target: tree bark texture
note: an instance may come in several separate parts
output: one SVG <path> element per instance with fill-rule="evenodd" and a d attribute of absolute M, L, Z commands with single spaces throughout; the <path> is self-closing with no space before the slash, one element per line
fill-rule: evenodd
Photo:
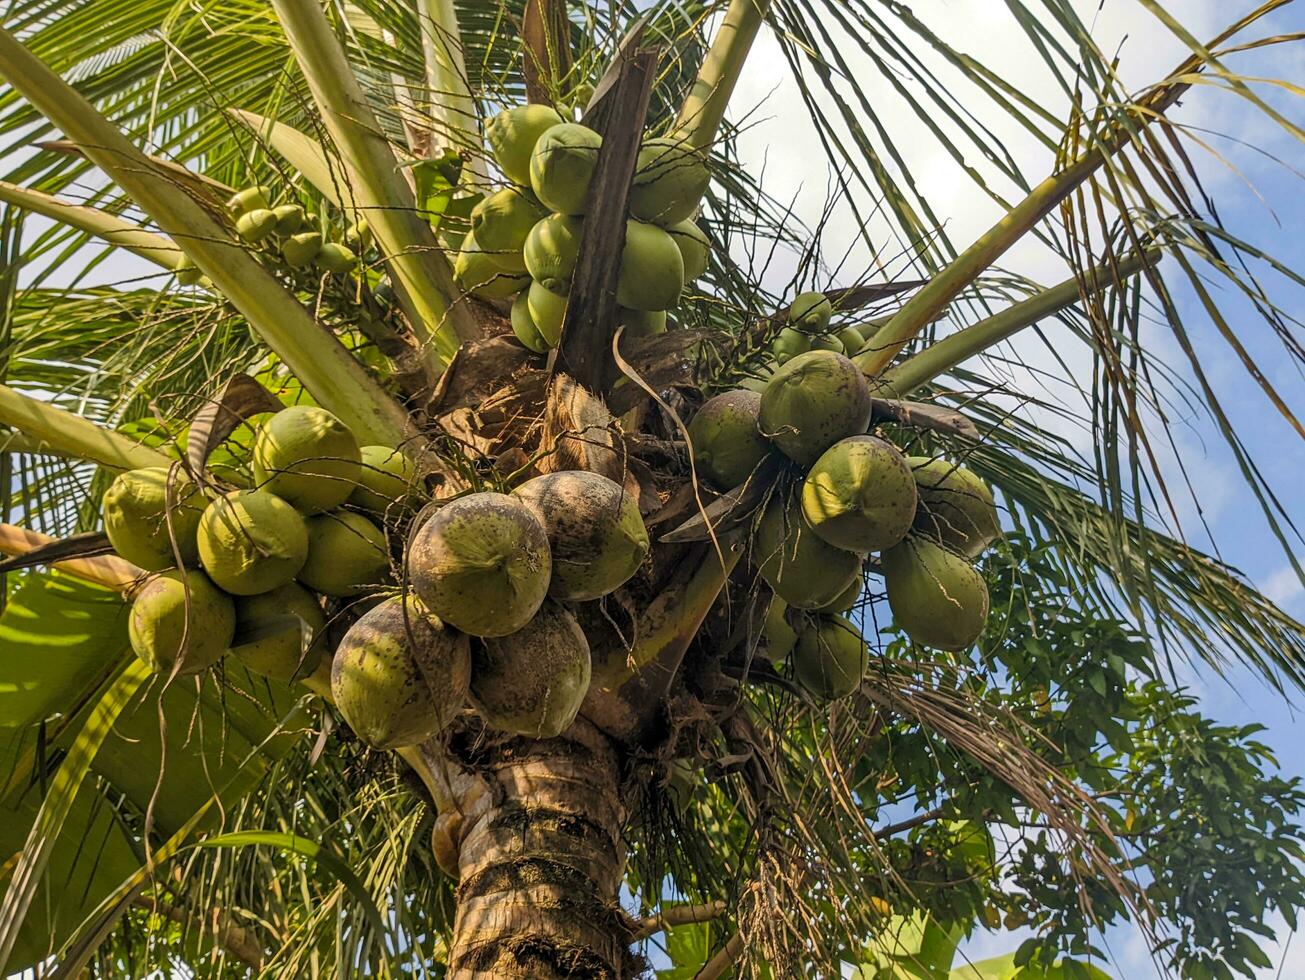
<path fill-rule="evenodd" d="M 610 740 L 582 718 L 560 738 L 541 740 L 496 737 L 474 722 L 456 728 L 441 752 L 425 749 L 436 783 L 438 812 L 432 844 L 443 869 L 457 877 L 457 910 L 448 971 L 449 980 L 527 980 L 625 980 L 636 975 L 640 965 L 630 951 L 631 923 L 619 906 L 619 889 L 625 871 L 626 849 L 622 834 L 627 812 L 622 798 L 620 758 Z"/>

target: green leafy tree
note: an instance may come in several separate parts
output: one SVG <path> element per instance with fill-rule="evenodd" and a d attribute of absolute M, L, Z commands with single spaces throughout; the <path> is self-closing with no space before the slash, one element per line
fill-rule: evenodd
<path fill-rule="evenodd" d="M 1133 94 L 1067 2 L 1005 5 L 1076 107 L 1069 119 L 934 34 L 903 5 L 841 0 L 692 0 L 654 5 L 543 0 L 225 0 L 35 0 L 9 4 L 0 33 L 0 123 L 16 162 L 0 188 L 0 514 L 5 583 L 0 631 L 0 966 L 50 975 L 631 977 L 651 969 L 665 977 L 1100 978 L 1095 930 L 1134 921 L 1162 964 L 1184 978 L 1248 976 L 1267 961 L 1258 944 L 1305 902 L 1299 785 L 1281 777 L 1254 729 L 1217 726 L 1166 679 L 1169 657 L 1249 666 L 1285 693 L 1305 680 L 1305 629 L 1229 566 L 1184 541 L 1161 473 L 1173 402 L 1199 408 L 1228 443 L 1270 530 L 1292 551 L 1291 517 L 1247 454 L 1221 400 L 1257 394 L 1299 430 L 1289 402 L 1251 358 L 1251 339 L 1299 363 L 1295 326 L 1255 272 L 1296 273 L 1225 229 L 1187 154 L 1203 140 L 1169 114 L 1198 85 L 1301 135 L 1262 93 L 1258 58 L 1299 40 L 1268 25 L 1289 0 L 1267 3 L 1199 40 L 1158 3 L 1140 2 L 1192 53 Z M 893 241 L 902 254 L 862 270 L 830 269 L 821 238 L 741 164 L 729 99 L 759 32 L 774 38 L 807 106 L 839 191 L 877 256 Z M 781 575 L 807 481 L 809 440 L 839 418 L 872 465 L 906 476 L 910 505 L 894 540 L 826 548 L 798 575 Z M 187 520 L 219 522 L 216 497 L 257 486 L 311 515 L 294 572 L 311 591 L 276 593 L 256 620 L 212 552 L 188 558 Z M 855 83 L 853 60 L 875 66 L 950 157 L 986 159 L 1025 194 L 1012 202 L 969 170 L 1004 218 L 971 244 L 953 243 L 883 120 Z M 526 480 L 579 472 L 617 489 L 641 564 L 596 599 L 570 579 L 600 574 L 556 527 L 584 516 L 586 496 L 568 496 L 547 544 Z M 1094 451 L 1085 455 L 1011 405 L 1056 406 L 1000 377 L 1005 341 L 1028 329 L 1091 358 L 1091 377 L 1055 368 L 1086 407 Z M 713 446 L 707 399 L 731 391 L 781 392 L 786 361 L 812 345 L 843 387 L 800 425 L 746 425 Z M 473 598 L 447 613 L 430 598 L 459 579 L 423 545 L 485 494 L 518 491 L 519 543 L 465 563 Z M 504 148 L 501 111 L 525 105 L 584 123 L 569 161 L 593 174 L 549 189 Z M 575 254 L 546 274 L 488 243 L 492 207 L 564 233 L 579 225 L 543 205 L 585 212 Z M 495 576 L 505 569 L 558 595 L 525 633 L 496 642 Z M 400 708 L 349 698 L 348 664 L 376 664 L 383 636 L 410 678 Z M 152 467 L 161 532 L 130 549 L 106 519 Z M 1035 936 L 998 962 L 956 963 L 957 943 L 977 925 L 1033 926 Z M 1222 392 L 1177 297 L 1193 294 L 1243 375 Z M 1028 235 L 1063 259 L 1067 280 L 1047 288 L 999 264 Z M 274 454 L 289 418 L 328 421 L 339 448 L 286 460 Z M 1023 174 L 991 124 L 1014 122 L 1046 148 L 1046 179 Z M 125 250 L 155 274 L 102 286 L 100 258 Z M 926 476 L 938 462 L 978 510 L 953 509 Z M 855 565 L 837 597 L 797 598 L 840 563 Z M 1165 365 L 1142 336 L 1159 319 L 1185 360 Z M 961 92 L 914 54 L 924 45 L 961 76 Z M 290 558 L 265 540 L 251 551 L 258 574 Z M 175 600 L 173 619 L 145 635 L 149 604 Z M 247 648 L 289 642 L 274 670 Z M 324 472 L 307 490 L 284 470 L 308 463 Z M 1260 319 L 1221 308 L 1213 280 Z M 552 578 L 521 568 L 535 554 L 551 556 Z M 786 283 L 766 266 L 781 253 L 796 270 Z"/>

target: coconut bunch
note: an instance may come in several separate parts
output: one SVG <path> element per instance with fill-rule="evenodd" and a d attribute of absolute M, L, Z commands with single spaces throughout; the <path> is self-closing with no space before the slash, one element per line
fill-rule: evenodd
<path fill-rule="evenodd" d="M 272 190 L 263 184 L 241 188 L 226 201 L 226 208 L 238 237 L 262 254 L 268 262 L 293 270 L 313 269 L 317 274 L 342 274 L 351 272 L 359 266 L 359 254 L 372 247 L 372 233 L 365 219 L 360 219 L 345 229 L 342 242 L 325 240 L 320 220 L 300 204 L 292 202 L 272 204 Z M 211 285 L 187 257 L 174 270 L 181 285 Z"/>
<path fill-rule="evenodd" d="M 160 672 L 199 673 L 230 653 L 254 673 L 282 680 L 302 679 L 316 672 L 323 654 L 325 614 L 322 602 L 358 596 L 390 582 L 390 549 L 381 523 L 392 509 L 408 507 L 416 486 L 414 464 L 392 447 L 359 445 L 352 432 L 332 413 L 314 406 L 294 406 L 270 415 L 258 427 L 249 457 L 253 486 L 227 490 L 215 485 L 198 486 L 177 467 L 137 469 L 118 474 L 103 497 L 103 522 L 109 542 L 120 556 L 153 574 L 135 594 L 129 623 L 132 646 L 139 657 Z"/>
<path fill-rule="evenodd" d="M 589 192 L 603 138 L 582 124 L 567 121 L 549 105 L 511 107 L 489 120 L 484 128 L 493 158 L 507 183 L 478 202 L 471 213 L 471 225 L 454 261 L 454 276 L 467 291 L 484 299 L 510 300 L 513 333 L 527 347 L 541 354 L 558 345 L 585 223 Z M 674 135 L 644 140 L 631 187 L 617 289 L 618 318 L 629 336 L 649 336 L 667 329 L 667 312 L 675 308 L 686 286 L 707 271 L 709 240 L 693 219 L 710 178 L 704 157 Z"/>
<path fill-rule="evenodd" d="M 814 696 L 826 700 L 844 696 L 857 688 L 867 660 L 868 645 L 846 613 L 859 602 L 868 566 L 882 574 L 895 623 L 916 642 L 947 651 L 968 648 L 982 631 L 988 613 L 988 589 L 972 562 L 999 536 L 998 520 L 992 493 L 972 471 L 943 459 L 905 456 L 897 446 L 871 430 L 873 400 L 865 375 L 844 353 L 819 347 L 784 357 L 760 391 L 741 388 L 716 395 L 703 404 L 688 426 L 697 476 L 722 492 L 748 484 L 768 460 L 778 460 L 783 477 L 775 484 L 753 522 L 750 547 L 753 569 L 775 595 L 763 629 L 770 658 L 789 659 L 794 677 Z M 826 310 L 816 316 L 828 324 Z"/>

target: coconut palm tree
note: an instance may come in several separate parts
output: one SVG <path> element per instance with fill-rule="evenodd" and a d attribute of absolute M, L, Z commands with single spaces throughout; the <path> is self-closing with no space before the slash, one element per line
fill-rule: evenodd
<path fill-rule="evenodd" d="M 14 574 L 0 623 L 0 964 L 54 975 L 633 977 L 647 966 L 668 976 L 938 976 L 950 968 L 961 924 L 1006 918 L 1038 926 L 1013 962 L 1068 976 L 1094 955 L 1088 927 L 1129 917 L 1183 976 L 1248 974 L 1263 958 L 1254 940 L 1272 913 L 1305 905 L 1296 816 L 1304 800 L 1247 730 L 1218 728 L 1160 678 L 1170 657 L 1250 666 L 1283 692 L 1305 681 L 1305 629 L 1231 567 L 1186 542 L 1162 449 L 1176 404 L 1204 413 L 1227 442 L 1253 499 L 1288 555 L 1299 542 L 1285 505 L 1247 453 L 1224 404 L 1261 397 L 1300 433 L 1289 403 L 1250 352 L 1272 343 L 1300 362 L 1298 323 L 1260 281 L 1265 267 L 1298 285 L 1296 273 L 1222 225 L 1189 154 L 1207 137 L 1173 114 L 1181 97 L 1214 87 L 1298 139 L 1256 74 L 1235 69 L 1300 40 L 1273 20 L 1291 0 L 1270 0 L 1199 39 L 1164 4 L 1138 1 L 1191 52 L 1129 92 L 1072 4 L 1011 2 L 1006 13 L 1061 83 L 1074 111 L 1067 119 L 996 67 L 978 62 L 899 5 L 860 0 L 14 0 L 0 29 L 1 123 L 11 172 L 1 186 L 0 571 Z M 205 638 L 182 627 L 177 661 L 154 671 L 127 641 L 127 606 L 157 581 L 117 553 L 100 527 L 102 501 L 117 473 L 165 467 L 171 536 L 183 478 L 211 498 L 254 481 L 249 442 L 287 405 L 320 406 L 355 439 L 397 453 L 400 488 L 373 521 L 388 536 L 386 585 L 325 602 L 320 629 L 291 616 L 303 663 L 360 635 L 352 628 L 377 597 L 409 591 L 435 561 L 422 543 L 471 494 L 510 491 L 537 475 L 586 471 L 616 483 L 637 506 L 653 544 L 634 576 L 599 600 L 555 607 L 589 647 L 577 700 L 561 729 L 507 732 L 485 692 L 494 659 L 527 642 L 466 641 L 476 707 L 393 749 L 368 748 L 375 739 L 332 682 L 330 661 L 276 680 L 231 655 L 201 671 L 183 669 Z M 992 607 L 977 643 L 914 642 L 917 631 L 883 601 L 894 559 L 870 560 L 851 592 L 859 669 L 845 698 L 802 673 L 800 647 L 825 650 L 821 624 L 803 615 L 782 617 L 768 560 L 753 546 L 806 468 L 771 451 L 737 485 L 713 485 L 687 426 L 707 398 L 723 391 L 778 389 L 787 343 L 844 352 L 847 398 L 825 401 L 831 416 L 866 401 L 857 432 L 871 431 L 915 456 L 958 462 L 992 488 L 1006 535 L 980 560 Z M 501 110 L 548 105 L 602 137 L 580 191 L 586 218 L 554 332 L 514 255 L 487 274 L 473 245 L 475 206 L 509 182 L 490 122 Z M 830 266 L 821 221 L 814 229 L 796 218 L 739 155 L 747 118 L 726 109 L 756 39 L 764 32 L 805 102 L 832 175 L 873 256 L 862 270 Z M 705 246 L 703 274 L 651 330 L 617 301 L 658 278 L 650 262 L 627 269 L 641 140 L 669 136 L 689 175 L 710 173 L 688 200 Z M 981 154 L 1018 198 L 967 170 L 1002 219 L 971 243 L 955 243 L 858 79 L 866 69 L 893 86 L 939 150 L 962 163 Z M 1038 378 L 1054 377 L 1081 399 L 1092 447 L 1081 453 L 1047 419 L 1075 411 L 1040 395 Z M 1040 241 L 1065 266 L 1064 281 L 1048 287 L 1000 264 L 1017 242 Z M 1190 294 L 1241 371 L 1215 379 L 1179 296 Z M 535 661 L 511 663 L 500 681 L 511 697 L 561 696 L 559 682 Z M 995 134 L 1015 123 L 1045 149 L 1042 174 L 1030 179 Z M 1050 367 L 1007 372 L 1031 349 L 1018 339 L 1040 330 L 1052 354 L 1090 357 L 1090 378 L 1055 356 Z M 1159 323 L 1182 362 L 1166 365 L 1145 340 Z M 777 656 L 785 628 L 807 637 L 787 664 Z M 130 278 L 106 286 L 93 270 L 125 267 Z M 795 270 L 787 283 L 766 267 L 777 255 Z"/>

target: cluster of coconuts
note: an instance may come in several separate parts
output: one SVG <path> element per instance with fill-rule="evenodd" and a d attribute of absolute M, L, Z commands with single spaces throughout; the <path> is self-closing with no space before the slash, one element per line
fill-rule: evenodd
<path fill-rule="evenodd" d="M 365 219 L 360 219 L 347 229 L 344 243 L 325 241 L 322 231 L 313 228 L 318 220 L 297 203 L 271 204 L 272 192 L 265 184 L 240 188 L 225 204 L 234 222 L 237 235 L 250 245 L 271 251 L 289 268 L 298 270 L 312 267 L 320 273 L 349 273 L 358 266 L 358 251 L 371 247 L 372 233 Z M 175 271 L 181 285 L 203 284 L 204 277 L 188 258 L 183 257 Z"/>
<path fill-rule="evenodd" d="M 143 468 L 118 474 L 103 496 L 102 513 L 106 535 L 119 556 L 153 573 L 135 594 L 129 619 L 129 637 L 137 656 L 160 672 L 198 673 L 230 654 L 256 674 L 287 681 L 311 676 L 321 660 L 325 621 L 321 597 L 354 598 L 390 579 L 390 552 L 380 522 L 394 507 L 411 507 L 416 473 L 411 461 L 391 446 L 360 446 L 351 431 L 333 414 L 313 406 L 294 406 L 271 415 L 259 426 L 251 454 L 256 487 L 221 493 L 200 488 L 176 468 Z"/>
<path fill-rule="evenodd" d="M 871 392 L 864 374 L 843 353 L 817 348 L 792 356 L 777 368 L 761 392 L 741 388 L 714 396 L 699 409 L 688 427 L 697 475 L 723 491 L 745 484 L 765 459 L 777 451 L 802 470 L 801 484 L 777 486 L 755 522 L 750 552 L 757 572 L 775 594 L 765 626 L 768 654 L 776 660 L 789 655 L 795 678 L 814 695 L 825 700 L 844 696 L 856 690 L 866 666 L 868 647 L 856 626 L 845 615 L 857 602 L 863 586 L 863 565 L 868 555 L 877 552 L 894 620 L 915 642 L 945 650 L 967 649 L 982 632 L 988 612 L 987 587 L 972 562 L 1000 533 L 992 492 L 970 470 L 940 458 L 906 457 L 892 443 L 870 434 Z"/>
<path fill-rule="evenodd" d="M 568 122 L 549 105 L 510 107 L 487 122 L 486 138 L 507 185 L 479 201 L 471 213 L 471 225 L 455 260 L 454 273 L 461 286 L 482 299 L 513 299 L 511 318 L 514 333 L 526 347 L 542 353 L 558 345 L 583 230 L 589 191 L 603 138 L 580 123 Z M 630 192 L 624 242 L 617 288 L 620 323 L 631 336 L 647 336 L 666 330 L 666 312 L 676 307 L 685 286 L 706 272 L 710 242 L 693 218 L 710 179 L 703 155 L 674 135 L 647 139 L 641 147 Z"/>
<path fill-rule="evenodd" d="M 102 506 L 106 533 L 117 554 L 153 573 L 136 593 L 129 618 L 129 635 L 136 655 L 160 672 L 198 673 L 230 654 L 255 673 L 288 682 L 316 672 L 324 652 L 326 617 L 323 600 L 347 600 L 368 608 L 344 634 L 331 661 L 331 689 L 338 710 L 365 743 L 382 749 L 415 744 L 437 733 L 469 702 L 494 728 L 535 737 L 555 736 L 571 724 L 589 687 L 590 648 L 569 606 L 608 595 L 635 574 L 649 549 L 648 535 L 634 496 L 606 476 L 578 471 L 543 474 L 521 484 L 513 493 L 477 492 L 449 500 L 411 534 L 406 563 L 412 594 L 376 599 L 391 576 L 390 550 L 383 524 L 410 520 L 416 509 L 416 466 L 391 447 L 361 445 L 337 417 L 317 407 L 292 407 L 270 416 L 258 429 L 251 456 L 256 486 L 211 497 L 175 469 L 149 468 L 121 473 L 106 492 Z"/>
<path fill-rule="evenodd" d="M 784 324 L 769 345 L 769 360 L 752 376 L 742 380 L 740 386 L 761 393 L 775 369 L 794 357 L 812 350 L 826 350 L 850 356 L 857 355 L 869 338 L 853 325 L 836 328 L 831 325 L 834 310 L 832 303 L 824 293 L 809 290 L 797 296 L 785 311 Z"/>

